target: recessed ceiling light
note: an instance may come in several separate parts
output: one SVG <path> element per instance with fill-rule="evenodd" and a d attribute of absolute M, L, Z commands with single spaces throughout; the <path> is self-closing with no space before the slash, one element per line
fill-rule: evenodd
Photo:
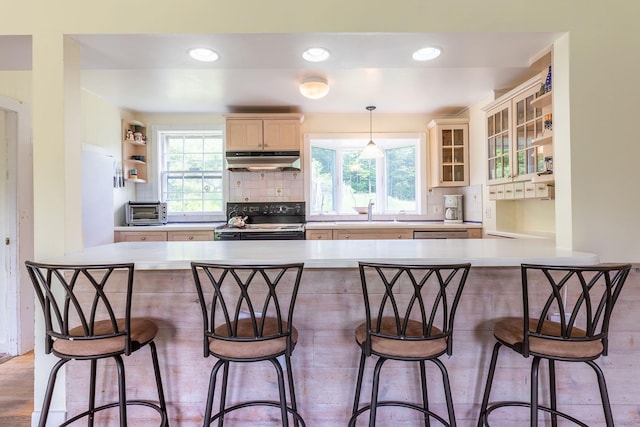
<path fill-rule="evenodd" d="M 440 56 L 442 50 L 437 47 L 426 47 L 418 50 L 414 52 L 412 56 L 414 60 L 419 61 L 427 61 L 432 60 Z"/>
<path fill-rule="evenodd" d="M 319 47 L 313 47 L 315 48 L 310 48 L 305 51 L 302 56 L 306 60 L 310 62 L 320 62 L 324 61 L 328 59 L 330 55 L 326 49 Z"/>
<path fill-rule="evenodd" d="M 210 49 L 206 48 L 194 48 L 189 51 L 189 55 L 193 58 L 199 61 L 208 62 L 214 62 L 219 59 L 219 55 L 214 51 Z"/>

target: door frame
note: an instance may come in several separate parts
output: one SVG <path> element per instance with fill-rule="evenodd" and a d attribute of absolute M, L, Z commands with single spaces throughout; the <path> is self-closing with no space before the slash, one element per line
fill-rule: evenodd
<path fill-rule="evenodd" d="M 33 290 L 23 266 L 25 260 L 33 259 L 34 249 L 33 214 L 33 170 L 30 115 L 28 107 L 22 102 L 0 95 L 0 108 L 6 115 L 7 158 L 6 173 L 6 192 L 5 196 L 7 236 L 2 236 L 0 243 L 5 245 L 5 262 L 4 266 L 6 278 L 6 325 L 2 332 L 5 337 L 4 349 L 0 350 L 10 355 L 22 354 L 34 348 L 34 316 L 35 302 Z M 7 245 L 4 239 L 9 239 Z"/>

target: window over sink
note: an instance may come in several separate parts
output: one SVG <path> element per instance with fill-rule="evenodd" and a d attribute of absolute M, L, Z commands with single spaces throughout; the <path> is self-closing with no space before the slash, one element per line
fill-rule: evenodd
<path fill-rule="evenodd" d="M 420 184 L 425 165 L 422 150 L 425 145 L 423 135 L 415 134 L 375 134 L 373 140 L 385 155 L 378 159 L 359 159 L 360 153 L 369 141 L 369 135 L 353 134 L 331 134 L 307 135 L 310 157 L 309 202 L 311 215 L 327 214 L 334 215 L 356 215 L 355 207 L 366 207 L 371 200 L 374 204 L 374 212 L 378 214 L 394 214 L 399 213 L 420 214 Z"/>

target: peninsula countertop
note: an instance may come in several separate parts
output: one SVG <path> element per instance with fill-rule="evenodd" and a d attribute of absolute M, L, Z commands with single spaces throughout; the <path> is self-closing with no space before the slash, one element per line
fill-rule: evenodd
<path fill-rule="evenodd" d="M 63 256 L 39 261 L 50 262 L 89 264 L 93 263 L 134 262 L 137 270 L 189 270 L 191 261 L 223 262 L 232 264 L 304 262 L 306 268 L 356 268 L 359 261 L 409 263 L 441 263 L 468 262 L 477 267 L 514 267 L 524 263 L 588 265 L 598 263 L 599 259 L 596 254 L 574 251 L 557 247 L 549 240 L 490 239 L 452 239 L 448 240 L 317 240 L 263 241 L 123 242 L 93 247 Z"/>

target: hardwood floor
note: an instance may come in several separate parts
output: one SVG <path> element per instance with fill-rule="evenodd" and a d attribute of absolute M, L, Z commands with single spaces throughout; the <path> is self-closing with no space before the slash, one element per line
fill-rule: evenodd
<path fill-rule="evenodd" d="M 12 358 L 0 364 L 0 427 L 30 427 L 31 423 L 31 415 L 33 411 L 33 386 L 34 378 L 33 374 L 34 358 L 33 351 L 23 355 Z"/>

